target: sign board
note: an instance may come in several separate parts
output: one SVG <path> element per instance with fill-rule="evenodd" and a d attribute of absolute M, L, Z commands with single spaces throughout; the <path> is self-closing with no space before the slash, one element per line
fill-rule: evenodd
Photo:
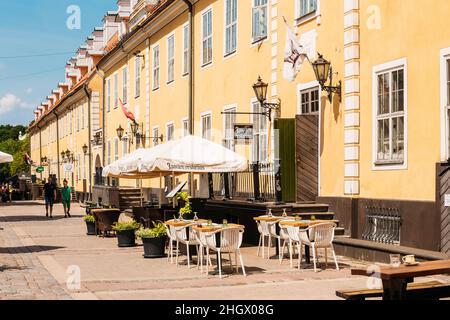
<path fill-rule="evenodd" d="M 37 173 L 43 173 L 44 171 L 44 167 L 40 166 L 41 167 L 37 167 L 36 170 Z"/>
<path fill-rule="evenodd" d="M 73 172 L 73 164 L 69 163 L 65 163 L 67 164 L 64 164 L 64 170 L 65 172 L 69 172 L 69 173 Z"/>
<path fill-rule="evenodd" d="M 445 194 L 444 199 L 444 206 L 446 207 L 450 207 L 450 194 Z"/>
<path fill-rule="evenodd" d="M 253 138 L 253 125 L 251 124 L 235 124 L 234 127 L 234 139 L 238 142 L 246 142 L 246 143 L 250 142 Z"/>

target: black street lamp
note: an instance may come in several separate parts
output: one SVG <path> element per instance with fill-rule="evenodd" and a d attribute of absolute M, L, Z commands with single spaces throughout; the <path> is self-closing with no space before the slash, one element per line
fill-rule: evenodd
<path fill-rule="evenodd" d="M 342 89 L 342 83 L 340 80 L 338 86 L 333 86 L 333 70 L 331 64 L 328 60 L 324 59 L 323 56 L 319 53 L 319 57 L 316 61 L 312 62 L 312 66 L 317 80 L 321 86 L 322 90 L 328 92 L 328 96 L 331 103 L 332 101 L 332 93 L 338 94 L 341 102 L 342 96 L 341 97 Z M 326 82 L 329 80 L 330 84 L 326 86 Z"/>
<path fill-rule="evenodd" d="M 117 135 L 120 141 L 121 140 L 122 140 L 124 134 L 124 130 L 121 126 L 120 124 L 119 127 L 116 129 Z"/>
<path fill-rule="evenodd" d="M 257 98 L 257 99 L 262 105 L 266 100 L 268 88 L 268 84 L 263 82 L 261 77 L 259 75 L 258 79 L 257 84 L 256 82 L 253 86 L 253 89 Z"/>
<path fill-rule="evenodd" d="M 64 160 L 65 156 L 65 151 L 62 151 L 61 154 L 61 159 Z"/>
<path fill-rule="evenodd" d="M 132 135 L 135 136 L 136 136 L 137 132 L 138 134 L 139 125 L 135 122 L 133 121 L 130 126 Z"/>
<path fill-rule="evenodd" d="M 94 141 L 95 145 L 99 145 L 101 136 L 100 133 L 101 132 L 96 132 L 98 133 L 95 133 L 94 137 Z"/>
<path fill-rule="evenodd" d="M 84 155 L 87 155 L 88 151 L 88 147 L 85 143 L 82 148 Z"/>

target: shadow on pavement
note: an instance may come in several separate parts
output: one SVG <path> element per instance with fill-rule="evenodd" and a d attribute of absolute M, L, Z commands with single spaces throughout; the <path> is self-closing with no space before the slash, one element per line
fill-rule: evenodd
<path fill-rule="evenodd" d="M 16 271 L 24 270 L 29 269 L 28 267 L 12 266 L 4 265 L 0 265 L 0 272 L 9 271 L 13 270 Z"/>
<path fill-rule="evenodd" d="M 11 247 L 0 247 L 0 254 L 14 254 L 33 253 L 37 253 L 47 251 L 49 251 L 66 248 L 65 247 L 57 246 L 47 246 L 33 245 L 31 246 Z"/>
<path fill-rule="evenodd" d="M 57 220 L 66 219 L 63 215 L 57 214 L 59 215 L 53 215 L 53 218 L 46 217 L 44 212 L 44 215 L 40 216 L 36 215 L 26 215 L 6 216 L 0 217 L 0 222 L 27 222 L 46 221 L 53 221 Z M 84 216 L 82 215 L 71 215 L 71 218 L 67 218 L 67 219 L 76 218 L 81 218 Z"/>
<path fill-rule="evenodd" d="M 12 203 L 6 202 L 8 203 L 0 203 L 0 209 L 1 207 L 16 206 L 28 206 L 39 205 L 44 206 L 44 204 L 43 202 L 31 201 L 13 201 Z"/>

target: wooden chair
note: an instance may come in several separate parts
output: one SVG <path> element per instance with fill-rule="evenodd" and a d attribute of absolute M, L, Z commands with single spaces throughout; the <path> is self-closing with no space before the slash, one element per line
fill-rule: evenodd
<path fill-rule="evenodd" d="M 113 229 L 112 227 L 114 223 L 119 221 L 119 218 L 121 213 L 119 209 L 95 209 L 91 211 L 94 216 L 96 221 L 96 226 L 97 232 L 104 236 L 108 235 Z"/>

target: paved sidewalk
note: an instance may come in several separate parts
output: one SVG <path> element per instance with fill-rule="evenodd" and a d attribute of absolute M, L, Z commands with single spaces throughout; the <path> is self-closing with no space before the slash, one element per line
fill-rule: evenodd
<path fill-rule="evenodd" d="M 53 221 L 45 217 L 45 209 L 39 201 L 10 206 L 0 206 L 0 253 L 0 299 L 210 299 L 337 299 L 335 295 L 336 289 L 366 287 L 367 278 L 350 276 L 350 267 L 365 265 L 365 263 L 339 257 L 341 271 L 334 270 L 331 262 L 328 269 L 314 273 L 311 267 L 300 270 L 290 268 L 288 258 L 280 265 L 277 259 L 265 260 L 256 256 L 256 247 L 243 248 L 244 261 L 248 275 L 234 274 L 222 279 L 212 275 L 207 278 L 198 271 L 195 265 L 190 270 L 184 265 L 177 267 L 173 264 L 168 263 L 166 258 L 149 260 L 142 257 L 143 251 L 141 246 L 133 248 L 118 248 L 116 238 L 102 238 L 86 235 L 86 228 L 82 218 L 84 211 L 76 203 L 72 210 L 74 218 L 64 219 L 61 205 L 56 205 Z M 77 287 L 77 278 L 81 280 Z"/>

